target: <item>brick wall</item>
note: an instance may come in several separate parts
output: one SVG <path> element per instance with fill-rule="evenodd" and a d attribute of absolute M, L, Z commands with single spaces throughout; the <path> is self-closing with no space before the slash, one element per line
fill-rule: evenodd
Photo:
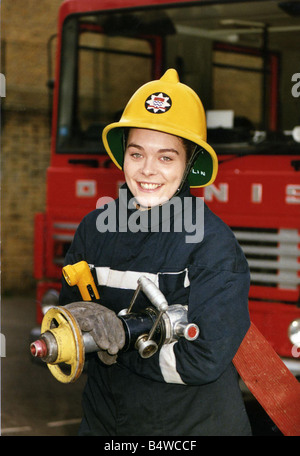
<path fill-rule="evenodd" d="M 2 293 L 34 292 L 35 284 L 33 277 L 33 228 L 34 214 L 45 209 L 45 184 L 46 170 L 49 164 L 50 154 L 49 102 L 47 84 L 47 45 L 49 38 L 57 31 L 57 13 L 62 0 L 2 0 L 1 7 L 1 70 L 6 79 L 6 97 L 2 99 L 1 138 L 1 234 L 2 247 L 1 254 L 1 289 Z"/>
<path fill-rule="evenodd" d="M 16 292 L 29 290 L 35 286 L 32 275 L 33 261 L 33 226 L 34 214 L 38 211 L 43 211 L 45 202 L 45 177 L 46 169 L 49 163 L 49 136 L 48 117 L 39 113 L 27 115 L 23 112 L 6 112 L 2 136 L 2 209 L 1 213 L 2 225 L 2 292 Z"/>

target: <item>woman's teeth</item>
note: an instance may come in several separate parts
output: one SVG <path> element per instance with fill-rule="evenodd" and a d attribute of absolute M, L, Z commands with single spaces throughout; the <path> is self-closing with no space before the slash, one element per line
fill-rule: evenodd
<path fill-rule="evenodd" d="M 147 183 L 141 182 L 140 185 L 143 189 L 148 190 L 153 190 L 161 186 L 161 184 L 149 183 Z"/>

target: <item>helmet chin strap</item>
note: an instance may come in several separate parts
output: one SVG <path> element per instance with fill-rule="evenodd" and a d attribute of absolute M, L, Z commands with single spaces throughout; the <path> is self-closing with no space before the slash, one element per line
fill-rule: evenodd
<path fill-rule="evenodd" d="M 177 190 L 173 196 L 173 197 L 178 195 L 182 188 L 190 172 L 193 165 L 201 150 L 201 147 L 197 144 L 196 144 L 193 152 L 192 153 L 190 158 L 186 166 L 181 182 Z"/>

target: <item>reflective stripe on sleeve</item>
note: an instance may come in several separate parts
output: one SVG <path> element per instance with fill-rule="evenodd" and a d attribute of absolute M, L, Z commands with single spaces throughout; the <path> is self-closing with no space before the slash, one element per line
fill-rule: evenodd
<path fill-rule="evenodd" d="M 170 383 L 185 384 L 181 378 L 179 374 L 176 369 L 176 360 L 173 348 L 174 344 L 177 343 L 176 341 L 169 344 L 163 345 L 160 351 L 159 357 L 159 361 L 161 372 L 166 383 Z"/>

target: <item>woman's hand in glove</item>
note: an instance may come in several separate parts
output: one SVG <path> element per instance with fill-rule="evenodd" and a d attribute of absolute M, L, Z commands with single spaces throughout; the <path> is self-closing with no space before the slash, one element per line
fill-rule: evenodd
<path fill-rule="evenodd" d="M 98 353 L 100 360 L 106 364 L 113 364 L 116 360 L 118 351 L 122 349 L 125 343 L 125 334 L 122 322 L 113 311 L 99 304 L 91 302 L 74 302 L 65 306 L 66 309 L 70 311 L 77 321 L 79 326 L 82 331 L 90 333 L 100 350 Z"/>

